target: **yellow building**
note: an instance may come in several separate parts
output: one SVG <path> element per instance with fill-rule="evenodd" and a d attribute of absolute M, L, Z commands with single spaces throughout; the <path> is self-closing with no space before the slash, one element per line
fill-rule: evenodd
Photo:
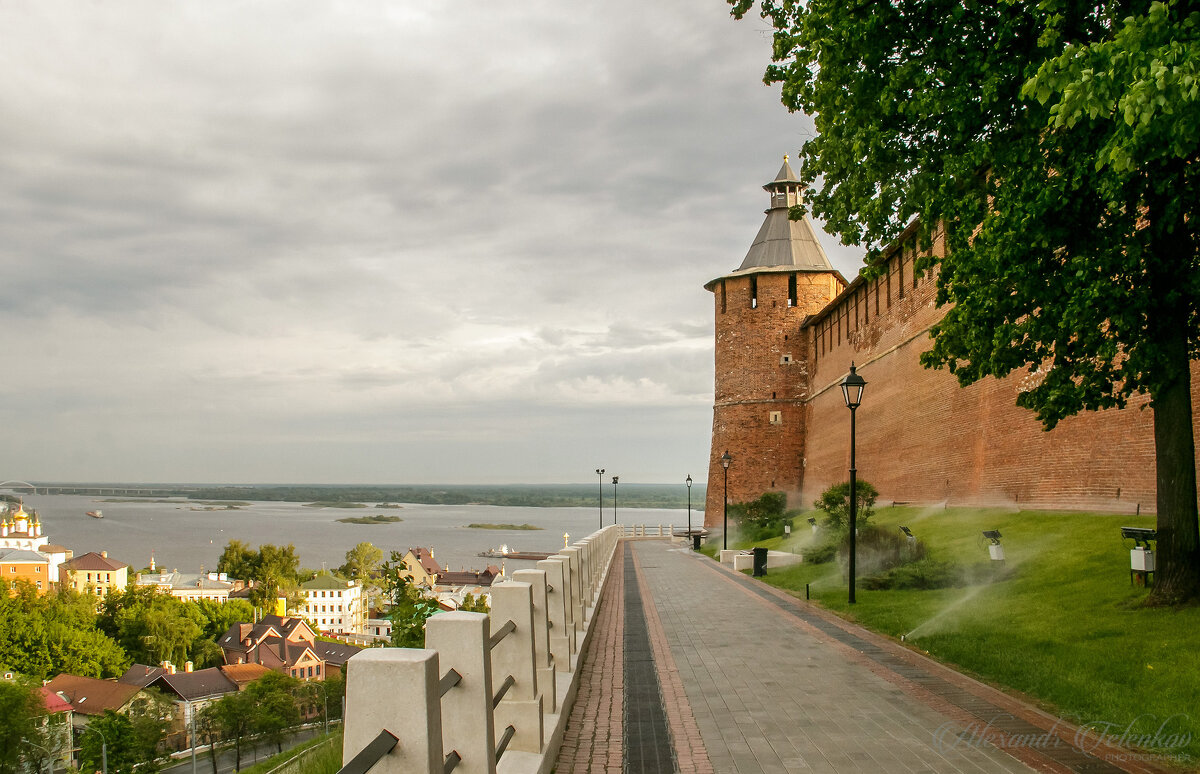
<path fill-rule="evenodd" d="M 128 582 L 128 565 L 108 558 L 107 551 L 86 553 L 61 564 L 61 582 L 80 592 L 103 598 L 112 590 L 125 590 Z"/>
<path fill-rule="evenodd" d="M 50 572 L 50 563 L 46 556 L 32 550 L 0 548 L 0 589 L 16 589 L 19 581 L 25 581 L 42 593 L 51 587 Z"/>
<path fill-rule="evenodd" d="M 438 576 L 443 572 L 434 558 L 432 548 L 415 547 L 408 550 L 402 559 L 404 570 L 401 574 L 411 580 L 416 585 L 432 588 L 437 584 Z"/>

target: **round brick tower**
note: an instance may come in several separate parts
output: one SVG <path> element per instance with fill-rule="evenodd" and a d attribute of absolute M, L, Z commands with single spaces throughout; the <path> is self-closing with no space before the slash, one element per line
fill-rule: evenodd
<path fill-rule="evenodd" d="M 729 502 L 748 502 L 768 491 L 781 491 L 789 495 L 789 505 L 796 505 L 803 477 L 802 463 L 805 443 L 805 402 L 809 393 L 809 344 L 800 331 L 801 320 L 825 307 L 847 284 L 831 266 L 808 219 L 789 220 L 789 208 L 800 203 L 801 188 L 786 158 L 775 179 L 763 187 L 771 196 L 765 219 L 743 262 L 735 271 L 708 282 L 704 287 L 715 295 L 715 381 L 714 412 L 705 518 L 705 526 L 720 526 L 723 517 L 724 471 L 719 458 L 727 451 L 733 459 L 728 471 Z"/>

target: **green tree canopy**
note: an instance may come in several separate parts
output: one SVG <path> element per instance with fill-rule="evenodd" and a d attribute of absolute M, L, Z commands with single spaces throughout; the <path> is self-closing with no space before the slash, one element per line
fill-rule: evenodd
<path fill-rule="evenodd" d="M 106 596 L 99 608 L 97 619 L 100 628 L 120 643 L 127 653 L 135 662 L 154 665 L 167 660 L 181 666 L 193 656 L 203 638 L 205 620 L 200 608 L 192 603 L 184 602 L 153 586 L 132 586 L 123 592 L 115 591 Z"/>
<path fill-rule="evenodd" d="M 295 596 L 298 585 L 299 561 L 294 545 L 280 546 L 265 543 L 255 550 L 238 540 L 231 540 L 226 546 L 218 562 L 218 571 L 228 573 L 229 577 L 256 582 L 249 595 L 251 604 L 255 606 L 267 605 L 280 596 Z"/>
<path fill-rule="evenodd" d="M 369 542 L 360 542 L 346 553 L 346 563 L 340 568 L 339 572 L 346 577 L 364 582 L 368 581 L 379 573 L 384 559 L 383 551 Z"/>
<path fill-rule="evenodd" d="M 923 259 L 921 270 L 937 267 L 938 304 L 952 305 L 932 331 L 933 346 L 921 359 L 927 367 L 947 367 L 964 384 L 1022 369 L 1031 374 L 1017 399 L 1049 428 L 1079 411 L 1124 406 L 1133 395 L 1148 394 L 1154 413 L 1157 471 L 1159 576 L 1153 599 L 1168 603 L 1200 596 L 1200 530 L 1197 508 L 1189 361 L 1200 354 L 1200 15 L 1191 1 L 904 0 L 888 3 L 835 0 L 729 0 L 739 16 L 757 5 L 776 30 L 767 81 L 781 83 L 783 104 L 813 117 L 819 134 L 802 147 L 800 179 L 809 185 L 807 204 L 846 243 L 867 246 L 868 272 L 878 269 L 877 256 L 916 219 L 918 239 L 925 245 L 944 227 L 948 255 Z"/>
<path fill-rule="evenodd" d="M 133 774 L 136 767 L 146 762 L 140 739 L 129 717 L 107 709 L 103 715 L 92 719 L 80 737 L 80 750 L 79 757 L 82 771 L 101 771 L 104 760 L 107 759 L 107 770 L 109 774 Z"/>
<path fill-rule="evenodd" d="M 836 530 L 847 529 L 849 524 L 850 496 L 850 485 L 848 481 L 829 486 L 812 505 L 826 513 L 825 523 Z M 864 528 L 873 514 L 878 492 L 874 486 L 865 480 L 856 480 L 856 525 Z"/>
<path fill-rule="evenodd" d="M 288 730 L 300 723 L 300 716 L 297 704 L 297 694 L 300 684 L 295 678 L 276 672 L 269 672 L 249 685 L 245 692 L 254 705 L 253 729 L 264 741 L 276 745 L 277 752 L 282 752 L 282 744 Z"/>
<path fill-rule="evenodd" d="M 390 607 L 388 617 L 392 624 L 391 643 L 393 647 L 423 648 L 425 640 L 425 621 L 440 610 L 436 601 L 426 595 L 407 577 L 402 552 L 392 551 L 383 571 L 385 591 Z"/>
<path fill-rule="evenodd" d="M 235 769 L 241 769 L 244 742 L 253 733 L 256 710 L 253 696 L 247 691 L 240 691 L 225 696 L 201 710 L 201 725 L 208 729 L 214 729 L 226 740 L 232 740 L 235 754 Z"/>
<path fill-rule="evenodd" d="M 27 750 L 23 740 L 35 735 L 40 720 L 45 713 L 40 694 L 36 686 L 22 681 L 0 680 L 0 774 L 19 774 L 24 771 L 22 764 L 27 761 Z"/>
<path fill-rule="evenodd" d="M 80 594 L 69 588 L 62 588 L 55 592 L 40 594 L 31 584 L 18 582 L 16 589 L 0 589 L 0 652 L 11 669 L 39 679 L 48 679 L 62 672 L 91 677 L 114 677 L 122 673 L 129 663 L 125 652 L 113 639 L 97 628 L 93 598 Z"/>

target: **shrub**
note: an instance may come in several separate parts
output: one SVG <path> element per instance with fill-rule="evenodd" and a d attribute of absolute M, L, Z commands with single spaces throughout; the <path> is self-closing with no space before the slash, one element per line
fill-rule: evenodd
<path fill-rule="evenodd" d="M 885 571 L 863 577 L 860 584 L 863 588 L 872 590 L 893 589 L 905 589 L 920 590 L 962 587 L 1005 580 L 1013 576 L 1013 570 L 1003 567 L 995 567 L 992 562 L 969 565 L 964 565 L 942 560 L 922 559 L 894 567 Z"/>
<path fill-rule="evenodd" d="M 856 544 L 856 573 L 865 576 L 885 571 L 904 563 L 918 560 L 924 557 L 925 551 L 924 544 L 918 541 L 915 545 L 910 545 L 906 537 L 899 532 L 871 525 L 859 529 Z M 848 533 L 844 533 L 839 549 L 839 557 L 843 564 L 848 563 L 849 549 Z"/>
<path fill-rule="evenodd" d="M 815 502 L 813 506 L 827 513 L 825 524 L 837 529 L 844 529 L 849 524 L 850 486 L 848 481 L 828 487 Z M 857 480 L 856 485 L 856 493 L 857 505 L 856 522 L 860 530 L 866 526 L 869 519 L 873 514 L 878 492 L 875 487 L 865 480 Z"/>
<path fill-rule="evenodd" d="M 728 505 L 728 514 L 738 525 L 743 538 L 752 541 L 757 541 L 784 535 L 784 527 L 786 504 L 786 495 L 781 492 L 765 492 L 756 500 L 744 503 L 736 503 Z"/>
<path fill-rule="evenodd" d="M 802 551 L 803 559 L 804 563 L 817 564 L 828 563 L 834 559 L 838 552 L 842 537 L 840 534 L 835 536 L 835 539 L 814 545 Z"/>

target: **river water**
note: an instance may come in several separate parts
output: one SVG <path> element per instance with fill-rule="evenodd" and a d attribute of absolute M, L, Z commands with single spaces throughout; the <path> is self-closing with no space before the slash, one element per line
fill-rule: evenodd
<path fill-rule="evenodd" d="M 106 549 L 110 557 L 138 569 L 148 565 L 152 555 L 158 567 L 190 573 L 214 569 L 227 542 L 236 539 L 254 547 L 267 543 L 296 546 L 302 568 L 334 568 L 344 563 L 346 551 L 360 542 L 370 542 L 387 552 L 419 546 L 432 547 L 440 564 L 453 570 L 480 569 L 499 560 L 480 557 L 478 553 L 506 544 L 513 550 L 553 552 L 564 546 L 564 532 L 574 541 L 598 529 L 599 508 L 539 508 L 462 505 L 450 506 L 407 504 L 398 509 L 358 508 L 314 508 L 300 503 L 256 502 L 237 510 L 204 510 L 205 506 L 188 500 L 109 502 L 104 497 L 69 495 L 24 495 L 26 507 L 37 511 L 50 542 L 68 547 L 78 554 Z M 686 526 L 687 509 L 617 509 L 618 523 Z M 379 514 L 397 516 L 404 520 L 397 523 L 362 525 L 339 523 L 336 519 Z M 468 523 L 532 524 L 543 529 L 514 531 L 467 528 Z M 534 566 L 529 561 L 509 560 L 508 570 Z M 613 523 L 611 501 L 604 511 L 605 525 Z M 89 510 L 103 510 L 103 520 L 85 515 Z M 703 512 L 692 512 L 695 524 L 702 522 Z"/>

